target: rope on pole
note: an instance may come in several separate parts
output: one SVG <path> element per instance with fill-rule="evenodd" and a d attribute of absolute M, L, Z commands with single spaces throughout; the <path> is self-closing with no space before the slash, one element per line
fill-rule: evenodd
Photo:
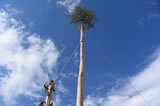
<path fill-rule="evenodd" d="M 54 83 L 60 76 L 64 70 L 65 68 L 68 64 L 75 53 L 78 48 L 79 48 L 80 44 L 79 42 L 78 45 L 76 47 L 73 51 L 69 58 L 68 58 L 63 66 L 57 75 L 55 79 L 56 80 L 51 80 L 48 87 L 47 88 L 46 94 L 47 94 L 46 98 L 44 104 L 45 102 L 45 106 L 50 106 L 51 105 L 50 102 L 52 94 L 52 91 L 54 91 Z M 36 106 L 35 103 L 34 106 Z M 46 88 L 45 87 L 45 89 L 46 89 Z M 43 102 L 43 101 L 42 100 L 42 102 Z M 42 105 L 43 105 L 43 104 L 42 103 Z M 52 103 L 52 105 L 53 105 L 53 104 Z"/>
<path fill-rule="evenodd" d="M 56 76 L 55 81 L 58 79 L 64 70 L 65 68 L 68 64 L 75 53 L 78 48 L 79 48 L 80 44 L 79 42 L 78 44 L 74 50 L 73 51 L 71 55 L 67 60 L 57 75 L 57 78 Z"/>

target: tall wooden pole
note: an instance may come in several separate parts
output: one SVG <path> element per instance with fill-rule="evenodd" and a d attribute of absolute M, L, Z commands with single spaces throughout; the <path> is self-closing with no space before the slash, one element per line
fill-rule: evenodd
<path fill-rule="evenodd" d="M 45 104 L 46 102 L 45 106 L 49 106 L 50 105 L 50 101 L 52 96 L 53 86 L 54 86 L 52 82 L 51 81 L 48 88 L 47 97 L 46 95 Z"/>
<path fill-rule="evenodd" d="M 77 87 L 77 99 L 76 106 L 83 106 L 83 87 L 84 73 L 84 44 L 83 40 L 84 26 L 85 25 L 81 24 L 80 33 L 81 31 L 80 44 L 80 62 L 79 73 Z"/>

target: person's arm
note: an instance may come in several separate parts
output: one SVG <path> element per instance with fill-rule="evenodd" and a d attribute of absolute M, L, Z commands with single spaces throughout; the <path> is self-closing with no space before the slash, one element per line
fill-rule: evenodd
<path fill-rule="evenodd" d="M 44 87 L 46 89 L 48 89 L 48 86 L 45 82 Z"/>

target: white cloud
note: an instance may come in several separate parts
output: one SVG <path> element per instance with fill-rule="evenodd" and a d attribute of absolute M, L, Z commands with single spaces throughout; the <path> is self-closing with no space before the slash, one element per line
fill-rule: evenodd
<path fill-rule="evenodd" d="M 63 73 L 61 76 L 66 79 L 70 78 L 74 78 L 78 77 L 78 74 L 76 73 L 66 73 L 68 74 Z"/>
<path fill-rule="evenodd" d="M 160 48 L 153 53 L 153 54 L 149 64 L 140 72 L 136 75 L 130 78 L 130 80 L 126 82 L 124 86 L 118 89 L 114 90 L 113 90 L 104 96 L 102 96 L 88 95 L 84 102 L 85 105 L 83 106 L 160 106 L 160 100 L 159 102 L 160 94 L 160 86 L 159 82 L 160 78 Z"/>
<path fill-rule="evenodd" d="M 47 0 L 48 3 L 52 2 L 50 1 L 52 0 Z"/>
<path fill-rule="evenodd" d="M 75 66 L 77 67 L 78 63 L 79 65 L 79 61 L 80 55 L 78 51 L 76 53 L 75 51 L 74 58 L 73 56 Z"/>
<path fill-rule="evenodd" d="M 84 106 L 99 106 L 99 105 L 103 106 L 104 98 L 100 97 L 93 96 L 93 97 L 89 95 L 88 95 L 84 102 Z"/>
<path fill-rule="evenodd" d="M 16 98 L 22 95 L 23 96 L 29 96 L 37 98 L 41 96 L 37 93 L 43 88 L 43 84 L 47 81 L 49 81 L 49 75 L 53 75 L 52 68 L 53 70 L 56 66 L 57 59 L 59 56 L 59 52 L 54 44 L 55 43 L 50 40 L 44 40 L 40 38 L 40 35 L 34 34 L 30 34 L 29 32 L 25 32 L 25 26 L 21 23 L 12 18 L 10 14 L 3 10 L 0 10 L 0 71 L 0 95 L 3 100 L 6 104 L 6 105 L 10 106 L 15 103 L 16 103 Z M 5 68 L 5 74 L 3 73 Z"/>
<path fill-rule="evenodd" d="M 6 11 L 11 15 L 18 15 L 23 13 L 23 11 L 21 10 L 16 9 L 16 8 L 11 7 L 11 5 L 7 4 L 4 5 Z"/>
<path fill-rule="evenodd" d="M 139 18 L 137 22 L 140 26 L 144 26 L 144 22 L 143 22 L 142 18 Z"/>
<path fill-rule="evenodd" d="M 64 86 L 62 83 L 63 82 L 59 80 L 57 84 L 57 88 L 58 92 L 66 93 L 70 91 L 65 87 Z"/>
<path fill-rule="evenodd" d="M 73 106 L 71 104 L 67 104 L 69 105 L 65 105 L 68 106 Z"/>
<path fill-rule="evenodd" d="M 63 106 L 61 105 L 62 99 L 60 97 L 60 95 L 55 95 L 55 99 L 53 103 L 54 106 Z"/>
<path fill-rule="evenodd" d="M 81 0 L 60 0 L 62 1 L 58 1 L 57 4 L 65 7 L 69 12 L 73 11 L 75 6 L 79 4 L 80 4 Z"/>
<path fill-rule="evenodd" d="M 102 85 L 98 87 L 97 86 L 96 91 L 98 91 L 104 88 L 106 86 Z"/>
<path fill-rule="evenodd" d="M 154 18 L 160 18 L 160 14 L 158 13 L 152 13 L 148 14 L 148 17 L 149 19 Z"/>

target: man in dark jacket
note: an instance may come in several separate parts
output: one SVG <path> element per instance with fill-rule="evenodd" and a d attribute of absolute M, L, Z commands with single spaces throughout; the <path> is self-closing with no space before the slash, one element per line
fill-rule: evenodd
<path fill-rule="evenodd" d="M 49 106 L 53 106 L 53 102 L 51 102 Z"/>
<path fill-rule="evenodd" d="M 46 83 L 44 84 L 45 92 L 48 96 L 48 84 Z"/>
<path fill-rule="evenodd" d="M 40 101 L 39 106 L 44 106 L 45 102 L 41 100 L 40 99 L 39 103 Z"/>

